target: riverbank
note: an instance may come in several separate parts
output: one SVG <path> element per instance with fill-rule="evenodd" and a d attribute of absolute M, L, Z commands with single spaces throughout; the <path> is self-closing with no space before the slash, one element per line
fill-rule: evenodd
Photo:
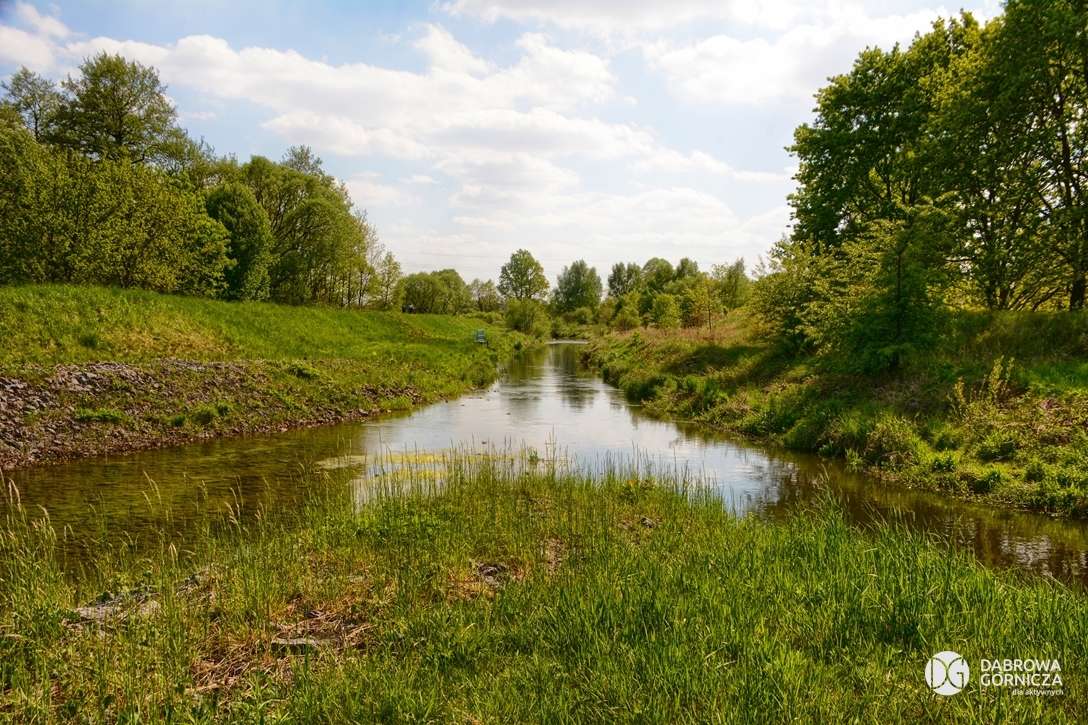
<path fill-rule="evenodd" d="M 703 330 L 665 331 L 647 329 L 598 337 L 587 350 L 588 358 L 611 382 L 653 414 L 690 420 L 758 441 L 845 459 L 849 466 L 900 483 L 1007 506 L 1025 507 L 1058 515 L 1088 516 L 1088 316 L 1066 314 L 960 314 L 951 322 L 939 349 L 895 374 L 872 376 L 849 373 L 816 359 L 788 353 L 768 342 L 756 322 L 738 312 L 708 336 Z"/>
<path fill-rule="evenodd" d="M 129 290 L 43 285 L 0 288 L 0 336 L 6 342 L 0 352 L 0 467 L 5 469 L 191 442 L 216 437 L 253 434 L 360 419 L 453 396 L 490 383 L 521 337 L 473 318 L 284 306 L 262 303 L 230 303 Z M 485 329 L 487 345 L 474 342 L 476 329 Z"/>
<path fill-rule="evenodd" d="M 591 480 L 532 457 L 455 455 L 389 464 L 375 484 L 387 493 L 361 509 L 345 480 L 354 469 L 332 469 L 325 479 L 299 483 L 313 488 L 310 504 L 201 528 L 183 542 L 166 541 L 140 554 L 110 546 L 73 578 L 62 569 L 57 534 L 16 513 L 0 543 L 0 712 L 15 720 L 100 719 L 375 721 L 709 721 L 1023 721 L 1076 716 L 1088 708 L 1081 661 L 1088 598 L 1052 581 L 985 569 L 969 556 L 891 526 L 864 534 L 846 525 L 831 502 L 776 523 L 734 516 L 692 483 L 645 479 L 620 469 Z M 1057 658 L 1063 667 L 1063 696 L 1015 697 L 1008 688 L 979 687 L 979 658 Z M 964 655 L 973 670 L 967 690 L 950 698 L 933 694 L 922 677 L 929 656 L 948 648 Z"/>

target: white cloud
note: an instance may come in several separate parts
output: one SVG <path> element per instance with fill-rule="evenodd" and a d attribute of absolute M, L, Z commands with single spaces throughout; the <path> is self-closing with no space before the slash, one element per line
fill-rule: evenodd
<path fill-rule="evenodd" d="M 563 28 L 611 35 L 635 32 L 661 31 L 700 21 L 724 21 L 772 27 L 782 27 L 805 18 L 821 15 L 837 3 L 829 1 L 774 0 L 759 2 L 748 0 L 672 0 L 668 3 L 651 0 L 453 0 L 440 5 L 449 14 L 473 16 L 489 23 L 504 19 L 519 22 L 547 23 Z"/>
<path fill-rule="evenodd" d="M 845 14 L 826 25 L 799 25 L 779 35 L 741 39 L 725 34 L 712 35 L 689 44 L 675 44 L 669 40 L 646 44 L 642 50 L 651 66 L 663 72 L 675 94 L 692 101 L 706 103 L 760 105 L 779 100 L 797 101 L 811 98 L 815 90 L 823 85 L 828 76 L 848 70 L 857 53 L 866 46 L 890 47 L 896 43 L 908 43 L 915 33 L 927 29 L 938 16 L 938 11 L 922 10 L 910 14 L 872 17 L 860 12 Z"/>
<path fill-rule="evenodd" d="M 14 16 L 37 34 L 49 37 L 64 38 L 70 35 L 70 31 L 65 24 L 55 17 L 41 14 L 33 5 L 25 2 L 17 2 L 15 5 Z"/>
<path fill-rule="evenodd" d="M 24 66 L 38 72 L 49 71 L 54 65 L 55 61 L 53 44 L 46 38 L 16 28 L 0 25 L 0 62 L 8 64 Z"/>
<path fill-rule="evenodd" d="M 377 206 L 385 207 L 410 205 L 417 200 L 399 187 L 381 182 L 381 174 L 365 172 L 350 177 L 345 183 L 353 200 L 358 208 L 365 209 Z"/>
<path fill-rule="evenodd" d="M 428 25 L 424 36 L 415 43 L 415 47 L 421 51 L 429 58 L 432 68 L 459 73 L 466 73 L 472 75 L 481 75 L 489 72 L 492 68 L 490 63 L 476 56 L 465 46 L 456 40 L 446 30 L 434 25 Z"/>
<path fill-rule="evenodd" d="M 560 47 L 544 33 L 523 33 L 510 48 L 512 60 L 498 64 L 471 50 L 438 25 L 425 25 L 410 44 L 426 62 L 418 73 L 366 63 L 325 63 L 292 50 L 235 46 L 211 35 L 186 36 L 166 45 L 103 37 L 73 39 L 41 25 L 35 31 L 0 26 L 0 60 L 10 56 L 57 73 L 73 68 L 84 57 L 99 51 L 115 52 L 156 67 L 174 92 L 186 89 L 219 110 L 244 101 L 264 116 L 259 125 L 288 144 L 305 143 L 346 163 L 356 158 L 397 164 L 394 171 L 381 175 L 363 171 L 347 174 L 346 185 L 358 205 L 370 211 L 385 240 L 410 270 L 455 264 L 468 276 L 493 276 L 495 263 L 521 245 L 533 248 L 552 274 L 572 259 L 584 257 L 600 267 L 618 259 L 693 256 L 706 263 L 759 254 L 779 235 L 787 217 L 777 209 L 746 221 L 721 196 L 723 183 L 788 191 L 788 181 L 782 173 L 738 169 L 706 151 L 670 149 L 650 126 L 602 117 L 605 102 L 637 111 L 637 104 L 627 103 L 608 59 L 586 50 Z M 654 63 L 669 77 L 681 48 L 655 46 Z M 213 120 L 214 113 L 181 109 L 182 119 Z"/>

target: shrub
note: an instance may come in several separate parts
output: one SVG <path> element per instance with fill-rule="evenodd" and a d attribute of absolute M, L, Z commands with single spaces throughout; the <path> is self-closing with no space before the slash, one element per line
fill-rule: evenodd
<path fill-rule="evenodd" d="M 867 461 L 877 466 L 894 469 L 918 462 L 921 443 L 912 424 L 904 418 L 891 414 L 883 414 L 877 420 L 867 439 L 864 454 Z"/>
<path fill-rule="evenodd" d="M 993 431 L 984 437 L 977 447 L 977 454 L 980 460 L 991 462 L 996 461 L 1005 461 L 1011 459 L 1017 450 L 1017 442 L 1005 431 Z"/>
<path fill-rule="evenodd" d="M 948 453 L 936 456 L 931 460 L 930 469 L 934 472 L 953 472 L 956 468 L 956 462 L 955 457 L 951 454 Z"/>

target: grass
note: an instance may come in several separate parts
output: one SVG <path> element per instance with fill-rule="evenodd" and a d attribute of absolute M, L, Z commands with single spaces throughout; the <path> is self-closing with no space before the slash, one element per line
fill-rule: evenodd
<path fill-rule="evenodd" d="M 308 306 L 298 307 L 252 302 L 229 303 L 201 298 L 172 296 L 138 290 L 60 285 L 0 286 L 0 334 L 6 342 L 0 353 L 0 370 L 18 369 L 32 363 L 145 362 L 168 357 L 198 361 L 251 360 L 282 360 L 293 365 L 304 365 L 306 360 L 335 359 L 366 360 L 384 351 L 391 340 L 415 351 L 426 351 L 439 341 L 464 350 L 473 350 L 473 330 L 484 327 L 492 337 L 500 329 L 474 318 L 438 315 L 412 315 Z"/>
<path fill-rule="evenodd" d="M 17 430 L 0 432 L 0 466 L 11 466 L 190 441 L 204 437 L 266 431 L 358 418 L 459 394 L 490 383 L 521 337 L 472 317 L 390 313 L 254 303 L 232 303 L 130 290 L 52 285 L 0 287 L 0 334 L 6 342 L 0 353 L 0 378 L 15 379 Z M 473 332 L 482 328 L 487 332 L 488 345 L 474 343 Z"/>
<path fill-rule="evenodd" d="M 901 482 L 1004 505 L 1028 507 L 1065 515 L 1088 516 L 1088 315 L 1061 313 L 959 313 L 951 318 L 939 347 L 915 358 L 897 374 L 863 375 L 833 361 L 788 353 L 769 341 L 755 321 L 742 312 L 732 316 L 709 337 L 702 329 L 672 332 L 645 330 L 599 338 L 589 351 L 607 379 L 658 414 L 680 417 L 794 449 L 844 458 L 849 464 Z"/>
<path fill-rule="evenodd" d="M 74 574 L 63 570 L 56 532 L 16 509 L 0 542 L 0 714 L 15 721 L 259 720 L 276 721 L 544 721 L 763 722 L 1076 720 L 1088 707 L 1081 666 L 1088 599 L 1056 583 L 986 570 L 965 555 L 890 525 L 864 534 L 846 525 L 832 502 L 779 523 L 734 518 L 695 484 L 618 469 L 594 479 L 528 456 L 472 457 L 455 454 L 387 470 L 379 494 L 363 507 L 342 480 L 350 467 L 309 482 L 314 495 L 303 509 L 210 520 L 192 538 L 135 551 L 103 544 L 97 556 Z M 1062 661 L 1065 695 L 1052 698 L 1016 697 L 999 688 L 979 688 L 977 674 L 961 694 L 946 699 L 929 692 L 921 674 L 930 655 L 948 648 L 964 654 L 976 674 L 979 658 L 1044 657 Z M 73 609 L 93 599 L 117 607 L 99 623 L 80 622 Z"/>

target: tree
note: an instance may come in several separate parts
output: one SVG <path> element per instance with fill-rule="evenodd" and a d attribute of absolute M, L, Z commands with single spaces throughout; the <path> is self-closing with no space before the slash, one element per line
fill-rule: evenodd
<path fill-rule="evenodd" d="M 187 140 L 176 124 L 176 112 L 167 97 L 156 70 L 118 55 L 101 53 L 84 61 L 76 78 L 69 77 L 62 83 L 65 93 L 56 115 L 56 125 L 48 137 L 54 142 L 98 159 L 118 160 L 124 157 L 136 164 L 165 162 L 181 153 Z"/>
<path fill-rule="evenodd" d="M 399 295 L 404 291 L 399 283 L 401 279 L 401 266 L 391 252 L 386 252 L 376 266 L 377 274 L 377 281 L 375 295 L 375 305 L 380 309 L 387 310 L 400 309 L 404 300 Z"/>
<path fill-rule="evenodd" d="M 563 269 L 557 280 L 554 296 L 555 309 L 562 313 L 568 313 L 580 308 L 594 309 L 599 305 L 602 292 L 602 282 L 595 268 L 589 267 L 584 260 L 578 260 Z"/>
<path fill-rule="evenodd" d="M 1047 225 L 1051 233 L 1049 246 L 1066 271 L 1069 309 L 1083 309 L 1088 295 L 1088 186 L 1084 173 L 1084 160 L 1088 155 L 1088 130 L 1084 122 L 1088 101 L 1088 6 L 1081 0 L 1053 0 L 1049 2 L 1010 0 L 994 34 L 990 59 L 1002 81 L 1001 92 L 994 100 L 998 108 L 1024 115 L 1018 142 L 1029 145 L 1042 175 L 1040 194 Z"/>
<path fill-rule="evenodd" d="M 655 293 L 664 289 L 666 285 L 673 281 L 676 277 L 673 267 L 667 260 L 660 258 L 651 258 L 644 265 L 641 271 L 642 286 L 650 293 Z"/>
<path fill-rule="evenodd" d="M 816 120 L 798 127 L 791 151 L 798 157 L 798 189 L 790 198 L 795 220 L 794 238 L 810 240 L 814 253 L 822 253 L 861 233 L 876 219 L 900 219 L 902 210 L 920 202 L 924 196 L 936 197 L 937 186 L 921 151 L 927 137 L 926 128 L 940 88 L 939 80 L 954 58 L 968 50 L 977 24 L 967 13 L 959 20 L 938 20 L 929 33 L 918 36 L 906 51 L 897 46 L 890 51 L 868 48 L 859 55 L 849 73 L 834 77 L 817 94 Z"/>
<path fill-rule="evenodd" d="M 522 249 L 514 252 L 508 263 L 502 266 L 497 290 L 507 299 L 526 300 L 541 300 L 547 292 L 549 286 L 541 264 L 526 250 Z"/>
<path fill-rule="evenodd" d="M 504 316 L 506 325 L 511 329 L 524 333 L 538 336 L 542 336 L 546 333 L 547 325 L 547 316 L 540 302 L 534 299 L 514 299 L 508 301 Z"/>
<path fill-rule="evenodd" d="M 675 278 L 680 279 L 699 276 L 699 268 L 697 262 L 687 257 L 683 257 L 677 265 L 675 272 Z"/>
<path fill-rule="evenodd" d="M 662 329 L 674 329 L 679 327 L 681 322 L 681 311 L 676 299 L 673 295 L 665 293 L 660 293 L 654 297 L 652 312 L 652 318 L 656 326 Z"/>
<path fill-rule="evenodd" d="M 746 274 L 744 260 L 740 258 L 730 265 L 714 265 L 712 269 L 712 276 L 721 307 L 727 311 L 741 307 L 747 300 L 749 293 L 750 281 Z"/>
<path fill-rule="evenodd" d="M 269 294 L 269 270 L 273 241 L 267 216 L 250 189 L 239 183 L 227 183 L 217 187 L 208 194 L 206 205 L 208 215 L 225 227 L 230 236 L 228 256 L 234 264 L 226 273 L 226 286 L 225 295 L 228 299 L 243 300 L 265 300 Z"/>
<path fill-rule="evenodd" d="M 455 314 L 466 311 L 471 306 L 471 299 L 467 287 L 458 273 L 450 268 L 442 271 L 416 273 L 403 278 L 401 285 L 403 310 L 407 312 L 422 313 Z"/>
<path fill-rule="evenodd" d="M 61 96 L 53 82 L 22 67 L 7 81 L 0 85 L 5 91 L 5 104 L 10 106 L 21 118 L 35 140 L 42 141 L 54 124 L 57 112 L 61 102 Z"/>
<path fill-rule="evenodd" d="M 469 291 L 478 311 L 483 312 L 493 312 L 500 309 L 502 302 L 501 297 L 494 283 L 490 280 L 483 281 L 479 279 L 474 279 L 469 285 Z"/>
<path fill-rule="evenodd" d="M 635 291 L 641 282 L 641 267 L 636 263 L 618 263 L 614 264 L 608 278 L 608 295 L 617 300 L 630 292 Z"/>

